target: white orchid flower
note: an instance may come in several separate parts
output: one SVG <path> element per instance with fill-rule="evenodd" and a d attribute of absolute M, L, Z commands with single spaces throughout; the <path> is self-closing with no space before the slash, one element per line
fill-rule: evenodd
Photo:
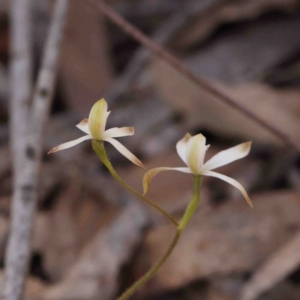
<path fill-rule="evenodd" d="M 77 139 L 60 145 L 55 147 L 48 152 L 48 154 L 67 149 L 76 145 L 86 140 L 91 140 L 104 141 L 108 142 L 114 146 L 119 152 L 132 162 L 140 167 L 144 167 L 141 161 L 134 155 L 123 145 L 114 138 L 118 137 L 131 136 L 134 134 L 134 127 L 125 127 L 117 128 L 117 127 L 105 130 L 107 119 L 111 111 L 107 111 L 107 103 L 103 98 L 94 104 L 90 112 L 88 119 L 83 119 L 76 127 L 83 131 L 86 135 L 82 137 Z"/>
<path fill-rule="evenodd" d="M 155 168 L 148 171 L 144 176 L 143 182 L 144 194 L 146 194 L 153 177 L 162 171 L 173 170 L 196 175 L 200 175 L 216 177 L 232 185 L 240 190 L 249 205 L 253 207 L 251 200 L 246 191 L 241 184 L 232 178 L 216 172 L 212 171 L 217 168 L 228 164 L 244 157 L 249 153 L 251 146 L 251 142 L 246 142 L 218 153 L 205 163 L 204 162 L 204 157 L 209 145 L 206 145 L 206 139 L 201 133 L 192 137 L 188 132 L 177 144 L 176 147 L 178 154 L 188 167 L 181 167 L 177 168 L 165 167 Z"/>

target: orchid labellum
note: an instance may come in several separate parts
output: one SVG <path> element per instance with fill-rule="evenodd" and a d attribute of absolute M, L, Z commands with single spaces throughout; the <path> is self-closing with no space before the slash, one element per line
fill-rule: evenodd
<path fill-rule="evenodd" d="M 176 146 L 178 154 L 187 166 L 188 167 L 180 167 L 176 168 L 166 167 L 162 167 L 149 170 L 145 175 L 143 180 L 144 194 L 146 194 L 149 188 L 151 181 L 155 175 L 162 171 L 171 170 L 180 171 L 186 173 L 191 173 L 195 175 L 200 175 L 216 177 L 232 185 L 240 190 L 249 205 L 253 207 L 251 200 L 246 191 L 241 184 L 232 178 L 216 172 L 212 171 L 217 168 L 228 164 L 244 157 L 249 153 L 251 146 L 251 142 L 246 142 L 218 153 L 205 163 L 204 162 L 205 154 L 209 146 L 210 145 L 206 145 L 206 138 L 201 134 L 193 136 L 187 133 L 184 138 L 179 141 Z"/>
<path fill-rule="evenodd" d="M 107 103 L 103 98 L 94 104 L 90 112 L 88 119 L 84 119 L 76 126 L 85 133 L 88 134 L 78 139 L 60 145 L 55 147 L 48 152 L 48 154 L 63 150 L 74 146 L 86 140 L 106 141 L 113 145 L 119 152 L 132 162 L 138 166 L 143 167 L 143 163 L 124 146 L 114 138 L 121 137 L 134 135 L 134 127 L 125 127 L 117 128 L 117 127 L 105 130 L 107 119 L 111 111 L 107 111 Z"/>

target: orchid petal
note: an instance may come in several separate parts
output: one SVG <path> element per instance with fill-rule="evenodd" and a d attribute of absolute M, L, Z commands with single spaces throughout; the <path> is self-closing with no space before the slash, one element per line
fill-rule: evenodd
<path fill-rule="evenodd" d="M 90 112 L 89 117 L 89 130 L 94 139 L 98 140 L 102 140 L 105 129 L 107 119 L 110 113 L 110 112 L 107 111 L 107 103 L 102 97 L 102 99 L 96 102 L 93 106 Z"/>
<path fill-rule="evenodd" d="M 119 151 L 119 152 L 132 162 L 138 166 L 145 168 L 144 167 L 144 166 L 140 160 L 126 148 L 126 147 L 116 140 L 112 138 L 106 138 L 102 140 L 109 142 Z"/>
<path fill-rule="evenodd" d="M 202 169 L 203 171 L 208 170 L 212 170 L 222 166 L 230 163 L 236 160 L 240 159 L 244 157 L 249 153 L 251 146 L 252 142 L 246 142 L 218 153 L 209 160 L 204 164 Z"/>
<path fill-rule="evenodd" d="M 143 193 L 144 195 L 148 192 L 150 184 L 154 176 L 163 171 L 173 170 L 174 171 L 178 171 L 186 173 L 192 173 L 190 169 L 186 167 L 173 168 L 171 167 L 158 167 L 160 168 L 155 168 L 150 170 L 144 175 L 143 180 Z"/>
<path fill-rule="evenodd" d="M 187 148 L 188 142 L 191 138 L 191 135 L 188 133 L 186 133 L 186 134 L 181 140 L 177 142 L 176 146 L 177 152 L 178 154 L 185 164 L 187 164 Z"/>
<path fill-rule="evenodd" d="M 216 172 L 210 171 L 205 171 L 201 173 L 202 175 L 216 177 L 232 185 L 238 189 L 240 190 L 248 204 L 253 208 L 253 206 L 252 201 L 251 201 L 249 196 L 246 191 L 241 184 L 232 178 Z"/>
<path fill-rule="evenodd" d="M 109 129 L 104 132 L 103 138 L 114 138 L 119 137 L 130 136 L 134 135 L 134 128 L 132 127 L 122 127 L 120 128 L 117 127 Z"/>
<path fill-rule="evenodd" d="M 82 131 L 88 134 L 89 136 L 90 134 L 88 123 L 88 119 L 86 118 L 84 119 L 78 124 L 75 126 L 78 128 Z"/>
<path fill-rule="evenodd" d="M 186 156 L 187 154 L 187 163 L 189 167 L 194 174 L 200 174 L 201 169 L 202 169 L 204 159 L 206 151 L 209 147 L 204 144 L 206 143 L 206 139 L 201 133 L 190 138 L 188 142 Z"/>
<path fill-rule="evenodd" d="M 92 136 L 88 135 L 87 135 L 85 136 L 84 136 L 75 140 L 68 142 L 65 143 L 55 147 L 48 152 L 48 154 L 63 150 L 69 148 L 70 148 L 86 140 L 93 139 Z"/>

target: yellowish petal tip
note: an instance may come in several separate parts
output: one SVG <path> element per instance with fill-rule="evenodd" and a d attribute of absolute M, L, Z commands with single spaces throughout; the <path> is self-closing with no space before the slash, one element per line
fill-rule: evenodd
<path fill-rule="evenodd" d="M 101 98 L 101 99 L 96 102 L 96 103 L 100 103 L 107 104 L 106 100 L 103 98 Z"/>
<path fill-rule="evenodd" d="M 58 146 L 53 148 L 46 154 L 50 154 L 58 151 Z"/>
<path fill-rule="evenodd" d="M 105 113 L 110 113 L 107 110 L 107 103 L 104 98 L 103 98 L 99 100 L 94 103 L 91 110 L 96 109 L 96 108 L 99 109 L 103 109 L 107 112 Z"/>
<path fill-rule="evenodd" d="M 134 127 L 129 127 L 129 133 L 133 135 L 134 135 L 135 132 Z"/>
<path fill-rule="evenodd" d="M 250 207 L 253 208 L 254 207 L 252 202 L 250 198 L 248 197 L 250 196 L 246 197 L 246 200 Z"/>
<path fill-rule="evenodd" d="M 136 164 L 139 166 L 144 169 L 146 169 L 146 168 L 142 162 L 140 161 Z"/>
<path fill-rule="evenodd" d="M 177 142 L 177 145 L 181 143 L 186 143 L 193 137 L 189 134 L 191 133 L 186 133 L 182 139 Z"/>
<path fill-rule="evenodd" d="M 242 144 L 242 151 L 247 152 L 249 152 L 251 148 L 252 142 L 253 141 L 248 141 L 250 142 L 246 142 Z"/>
<path fill-rule="evenodd" d="M 148 193 L 149 189 L 149 186 L 144 180 L 143 178 L 143 196 L 144 196 Z"/>
<path fill-rule="evenodd" d="M 203 138 L 205 138 L 205 136 L 201 133 L 197 134 L 196 136 Z"/>
<path fill-rule="evenodd" d="M 147 193 L 149 189 L 149 183 L 143 182 L 143 195 L 144 197 Z"/>
<path fill-rule="evenodd" d="M 136 165 L 144 169 L 146 169 L 142 162 L 135 156 L 133 154 L 132 160 L 131 161 Z"/>
<path fill-rule="evenodd" d="M 249 203 L 250 207 L 253 208 L 254 208 L 252 201 L 249 199 L 250 202 Z"/>
<path fill-rule="evenodd" d="M 88 118 L 83 119 L 81 122 L 80 120 L 80 124 L 79 122 L 76 126 L 79 126 L 88 124 Z"/>

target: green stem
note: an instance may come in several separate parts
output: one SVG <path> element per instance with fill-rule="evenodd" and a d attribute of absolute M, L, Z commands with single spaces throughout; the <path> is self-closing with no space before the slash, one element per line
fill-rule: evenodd
<path fill-rule="evenodd" d="M 158 262 L 141 278 L 137 281 L 116 300 L 126 300 L 136 291 L 152 277 L 155 275 L 155 274 L 164 263 L 171 254 L 177 244 L 183 230 L 187 225 L 191 219 L 199 203 L 200 199 L 200 194 L 202 179 L 202 175 L 194 176 L 194 184 L 193 195 L 191 200 L 177 228 L 176 233 L 173 239 L 171 244 L 168 249 Z"/>
<path fill-rule="evenodd" d="M 155 274 L 164 263 L 170 255 L 178 242 L 182 232 L 181 230 L 177 229 L 176 233 L 173 239 L 171 244 L 165 253 L 157 263 L 142 277 L 137 281 L 119 297 L 117 300 L 126 300 L 144 284 Z"/>
<path fill-rule="evenodd" d="M 176 227 L 179 225 L 177 221 L 169 214 L 163 209 L 155 203 L 144 196 L 140 194 L 136 191 L 123 180 L 117 173 L 110 162 L 107 156 L 104 145 L 103 141 L 98 141 L 92 140 L 92 145 L 94 150 L 97 154 L 100 159 L 110 172 L 113 177 L 119 182 L 119 184 L 125 188 L 133 194 L 159 211 L 160 212 L 172 222 Z"/>
<path fill-rule="evenodd" d="M 191 200 L 190 203 L 189 203 L 184 215 L 180 221 L 179 224 L 178 229 L 183 230 L 187 225 L 191 219 L 199 203 L 200 199 L 200 195 L 202 180 L 202 176 L 200 175 L 195 175 L 194 178 L 194 182 L 193 195 Z"/>

